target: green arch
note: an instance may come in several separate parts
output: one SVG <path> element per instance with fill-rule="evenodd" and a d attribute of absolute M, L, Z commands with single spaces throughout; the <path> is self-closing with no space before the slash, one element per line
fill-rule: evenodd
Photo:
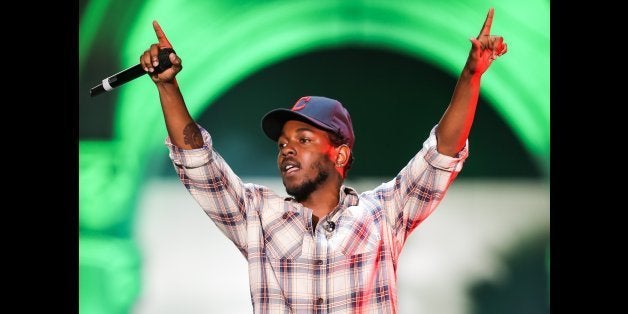
<path fill-rule="evenodd" d="M 268 4 L 251 4 L 229 10 L 201 1 L 194 1 L 191 9 L 182 14 L 169 15 L 158 12 L 173 12 L 190 5 L 176 1 L 147 3 L 137 19 L 125 44 L 125 63 L 131 64 L 137 61 L 138 53 L 155 41 L 151 21 L 157 18 L 184 61 L 184 69 L 179 78 L 191 114 L 196 117 L 211 104 L 214 99 L 241 79 L 269 64 L 282 59 L 319 48 L 352 45 L 384 47 L 426 60 L 457 77 L 470 47 L 469 37 L 477 35 L 490 4 L 486 1 L 429 1 L 407 2 L 377 1 L 307 1 L 303 0 Z M 513 1 L 495 4 L 495 21 L 492 32 L 504 35 L 511 49 L 508 55 L 498 60 L 483 78 L 482 93 L 494 105 L 496 110 L 512 128 L 543 171 L 549 172 L 549 1 L 527 2 L 524 7 Z M 116 137 L 124 143 L 126 150 L 150 149 L 150 145 L 161 144 L 166 134 L 163 126 L 161 110 L 156 101 L 156 91 L 148 79 L 132 89 L 121 89 L 115 128 Z"/>

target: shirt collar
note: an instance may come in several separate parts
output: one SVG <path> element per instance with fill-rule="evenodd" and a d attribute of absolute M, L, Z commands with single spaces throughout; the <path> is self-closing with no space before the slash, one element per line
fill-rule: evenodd
<path fill-rule="evenodd" d="M 339 204 L 343 207 L 347 207 L 359 205 L 358 204 L 359 201 L 357 192 L 353 188 L 343 185 L 342 185 L 340 189 L 339 200 Z"/>
<path fill-rule="evenodd" d="M 344 208 L 358 205 L 359 201 L 358 195 L 356 191 L 351 187 L 342 185 L 339 192 L 339 203 L 340 207 L 344 207 Z M 287 197 L 283 199 L 286 201 L 291 201 L 296 203 L 296 200 L 292 197 Z"/>

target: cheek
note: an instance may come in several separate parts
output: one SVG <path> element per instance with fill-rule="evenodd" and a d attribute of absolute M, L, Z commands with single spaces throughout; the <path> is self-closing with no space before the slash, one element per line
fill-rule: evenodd
<path fill-rule="evenodd" d="M 325 161 L 330 167 L 334 168 L 336 164 L 337 155 L 332 151 L 330 152 L 324 156 Z"/>
<path fill-rule="evenodd" d="M 323 171 L 332 169 L 335 167 L 335 163 L 331 160 L 329 155 L 325 154 L 319 154 L 315 159 L 311 159 L 310 166 L 310 168 L 315 169 L 318 171 Z"/>
<path fill-rule="evenodd" d="M 334 162 L 336 157 L 336 152 L 333 146 L 329 144 L 325 144 L 322 149 L 323 154 L 325 157 L 326 158 L 331 161 Z"/>

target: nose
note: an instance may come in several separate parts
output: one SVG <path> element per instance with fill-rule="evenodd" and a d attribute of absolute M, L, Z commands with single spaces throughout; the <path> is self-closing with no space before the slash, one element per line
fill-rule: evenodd
<path fill-rule="evenodd" d="M 280 154 L 282 157 L 295 156 L 296 154 L 296 152 L 292 145 L 288 144 L 284 144 L 286 145 L 280 149 Z"/>

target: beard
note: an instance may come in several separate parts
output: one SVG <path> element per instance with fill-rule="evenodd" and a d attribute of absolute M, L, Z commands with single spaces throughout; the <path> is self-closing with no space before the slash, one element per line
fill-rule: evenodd
<path fill-rule="evenodd" d="M 314 179 L 306 181 L 296 186 L 290 187 L 286 185 L 286 192 L 290 195 L 294 197 L 296 201 L 301 202 L 307 199 L 322 183 L 326 181 L 329 176 L 329 172 L 325 171 L 319 161 L 311 167 L 318 170 L 318 174 Z"/>

